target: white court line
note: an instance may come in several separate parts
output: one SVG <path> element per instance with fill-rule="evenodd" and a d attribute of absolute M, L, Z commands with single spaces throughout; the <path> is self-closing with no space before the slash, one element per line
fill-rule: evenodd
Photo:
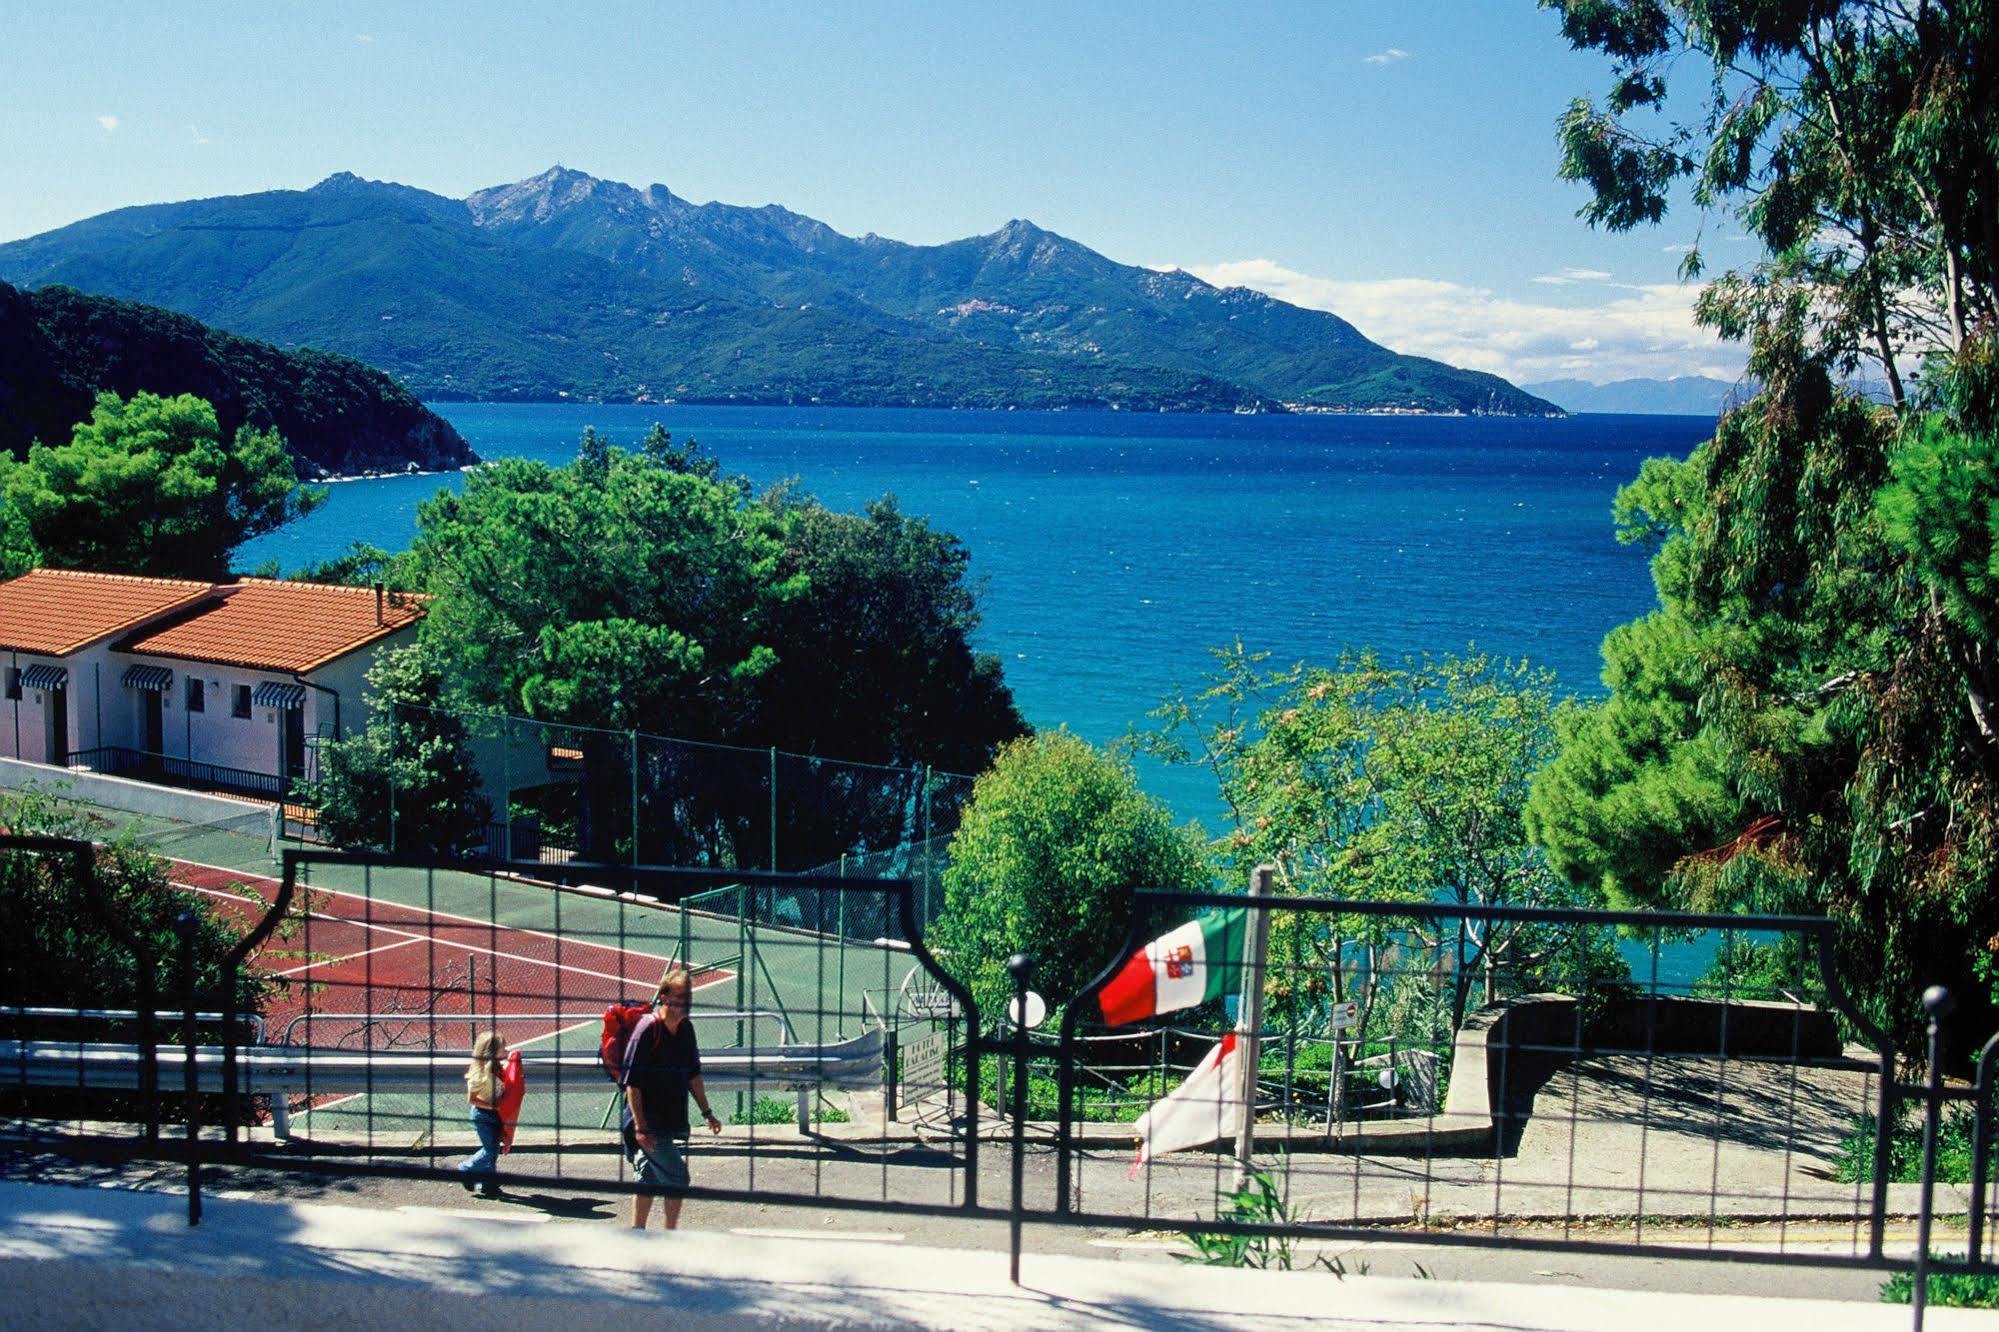
<path fill-rule="evenodd" d="M 608 944 L 577 940 L 573 937 L 517 926 L 498 926 L 522 935 L 560 941 L 573 946 L 591 947 L 664 961 L 674 960 L 670 955 L 648 953 L 641 950 L 615 948 Z M 282 880 L 225 866 L 177 858 L 169 858 L 176 863 L 234 876 L 247 887 L 252 879 L 281 890 Z M 422 911 L 435 918 L 461 921 L 485 928 L 494 928 L 494 922 L 432 908 L 392 902 L 387 904 L 413 911 Z M 364 902 L 379 901 L 364 894 L 301 882 L 297 887 L 307 892 L 352 898 Z M 657 910 L 684 910 L 680 906 L 660 903 Z M 637 905 L 651 905 L 647 899 L 637 899 Z M 194 886 L 176 882 L 175 886 L 190 888 Z"/>
<path fill-rule="evenodd" d="M 299 966 L 269 973 L 272 977 L 284 977 L 310 970 L 316 966 L 332 966 L 393 949 L 406 947 L 421 941 L 420 937 L 412 937 L 331 959 L 310 961 Z"/>
<path fill-rule="evenodd" d="M 429 940 L 436 946 L 459 949 L 474 954 L 516 961 L 528 965 L 545 967 L 600 979 L 615 981 L 622 986 L 630 983 L 632 976 L 607 973 L 569 963 L 559 963 L 490 948 L 471 945 L 369 921 L 328 916 L 308 912 L 308 916 L 400 936 L 409 941 Z M 211 889 L 175 881 L 173 887 L 239 902 L 244 899 L 220 889 Z M 625 956 L 653 962 L 667 962 L 671 959 L 648 953 L 626 951 Z M 513 931 L 511 927 L 488 922 L 476 922 L 494 933 L 502 930 L 527 934 L 531 931 Z M 559 936 L 543 935 L 560 943 L 574 944 L 574 940 L 563 940 Z M 586 943 L 586 947 L 605 947 Z"/>

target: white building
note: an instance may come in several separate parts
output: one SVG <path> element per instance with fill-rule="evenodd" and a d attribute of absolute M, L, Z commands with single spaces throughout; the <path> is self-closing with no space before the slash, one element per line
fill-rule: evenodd
<path fill-rule="evenodd" d="M 420 601 L 363 588 L 252 579 L 216 584 L 55 570 L 36 570 L 0 585 L 0 651 L 7 653 L 0 756 L 167 780 L 176 784 L 274 797 L 311 774 L 309 738 L 337 739 L 367 723 L 364 678 L 378 652 L 411 639 L 424 610 Z"/>

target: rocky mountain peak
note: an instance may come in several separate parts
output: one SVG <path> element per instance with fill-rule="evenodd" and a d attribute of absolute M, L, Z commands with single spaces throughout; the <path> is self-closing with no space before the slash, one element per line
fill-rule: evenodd
<path fill-rule="evenodd" d="M 627 184 L 601 180 L 580 171 L 556 165 L 537 175 L 518 182 L 476 192 L 464 201 L 479 225 L 521 221 L 543 222 L 577 207 L 597 207 L 620 211 L 646 207 L 646 198 Z"/>

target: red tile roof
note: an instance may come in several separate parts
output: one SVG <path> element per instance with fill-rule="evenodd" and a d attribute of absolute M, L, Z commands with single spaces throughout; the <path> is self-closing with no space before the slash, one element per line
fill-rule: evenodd
<path fill-rule="evenodd" d="M 68 655 L 95 641 L 214 593 L 214 583 L 52 569 L 37 569 L 0 584 L 0 648 L 54 656 Z"/>
<path fill-rule="evenodd" d="M 388 595 L 378 624 L 375 592 L 369 588 L 250 579 L 215 589 L 215 596 L 159 625 L 143 628 L 115 646 L 122 651 L 265 670 L 303 674 L 415 623 L 424 615 L 423 599 L 403 594 Z"/>

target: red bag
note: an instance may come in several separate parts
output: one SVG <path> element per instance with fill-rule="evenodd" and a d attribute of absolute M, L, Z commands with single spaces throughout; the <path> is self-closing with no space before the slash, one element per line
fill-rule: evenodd
<path fill-rule="evenodd" d="M 502 1151 L 510 1150 L 514 1139 L 516 1126 L 525 1092 L 525 1077 L 519 1050 L 511 1050 L 504 1064 L 500 1076 L 501 1090 L 496 1110 L 501 1120 Z"/>
<path fill-rule="evenodd" d="M 605 1010 L 600 1041 L 600 1063 L 607 1077 L 622 1086 L 624 1077 L 624 1064 L 627 1045 L 632 1032 L 639 1022 L 650 1010 L 649 1005 L 642 1003 L 616 1003 Z"/>

